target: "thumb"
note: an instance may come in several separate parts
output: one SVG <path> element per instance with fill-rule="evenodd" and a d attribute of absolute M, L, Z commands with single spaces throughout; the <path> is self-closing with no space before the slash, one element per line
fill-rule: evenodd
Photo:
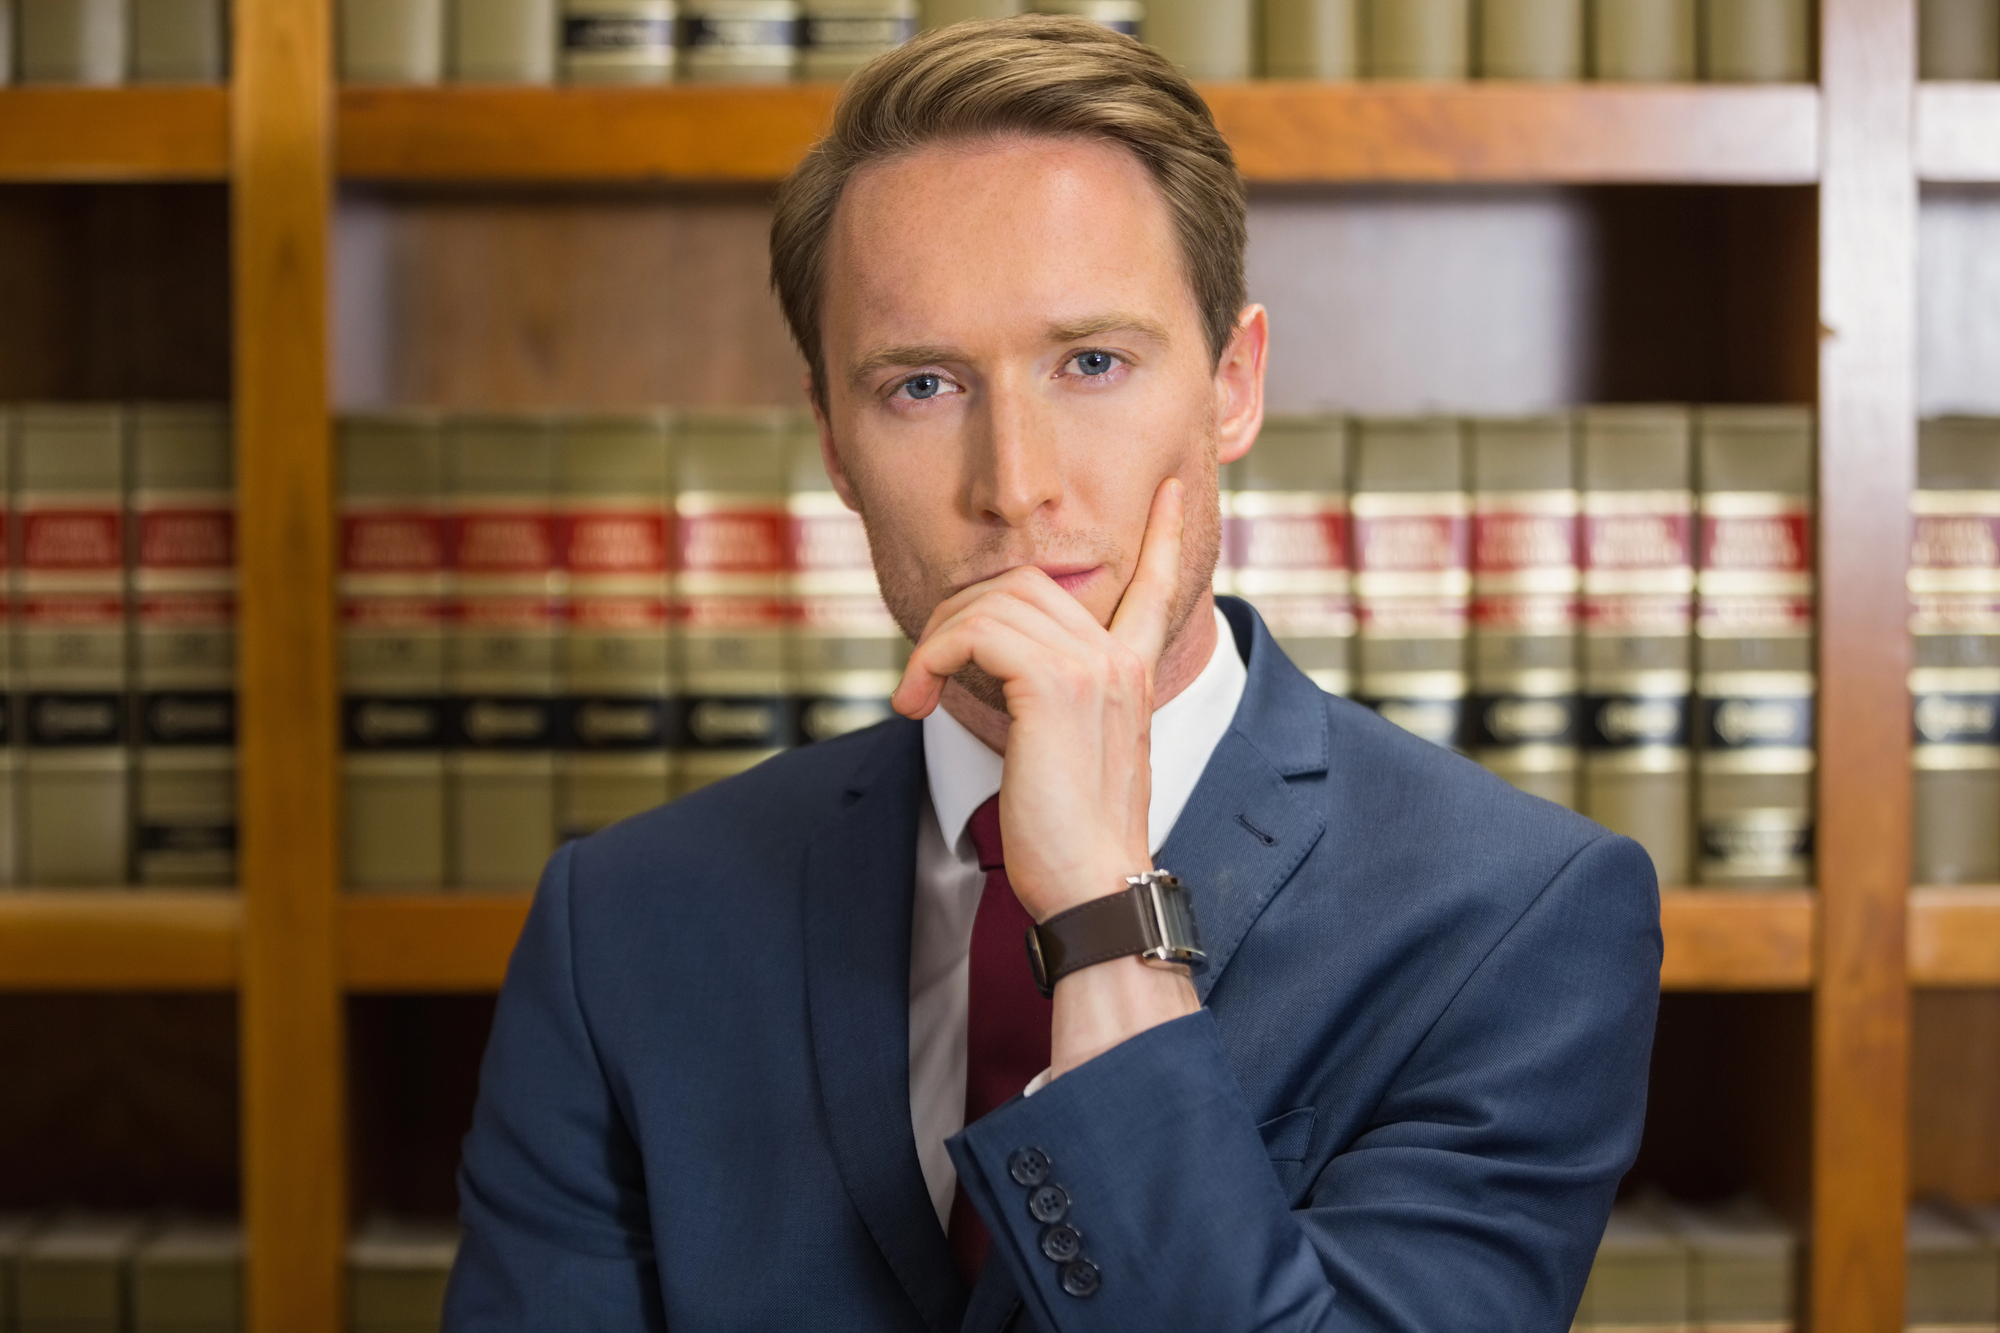
<path fill-rule="evenodd" d="M 1184 512 L 1183 485 L 1177 478 L 1168 477 L 1156 491 L 1133 577 L 1126 589 L 1110 624 L 1110 633 L 1140 656 L 1149 668 L 1156 665 L 1165 647 L 1180 578 Z"/>

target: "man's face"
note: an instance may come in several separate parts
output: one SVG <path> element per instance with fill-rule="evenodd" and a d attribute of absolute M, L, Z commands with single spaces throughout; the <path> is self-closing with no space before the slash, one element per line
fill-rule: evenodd
<path fill-rule="evenodd" d="M 1107 625 L 1133 574 L 1154 493 L 1167 476 L 1180 477 L 1187 497 L 1181 589 L 1173 622 L 1175 634 L 1203 601 L 1219 546 L 1216 465 L 1247 452 L 1261 420 L 1264 315 L 1252 307 L 1219 369 L 1211 355 L 1167 209 L 1145 168 L 1126 150 L 1094 142 L 1011 136 L 940 147 L 860 171 L 849 183 L 834 223 L 821 316 L 827 397 L 821 437 L 835 485 L 864 518 L 886 602 L 914 639 L 935 607 L 958 590 L 1024 564 L 1038 565 Z"/>

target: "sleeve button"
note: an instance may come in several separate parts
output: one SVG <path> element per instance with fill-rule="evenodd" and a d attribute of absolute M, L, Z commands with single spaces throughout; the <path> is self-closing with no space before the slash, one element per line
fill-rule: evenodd
<path fill-rule="evenodd" d="M 1052 1165 L 1048 1155 L 1038 1148 L 1029 1147 L 1016 1150 L 1008 1160 L 1009 1174 L 1018 1185 L 1031 1188 L 1043 1184 L 1049 1177 Z"/>
<path fill-rule="evenodd" d="M 1067 1264 L 1079 1258 L 1082 1252 L 1083 1244 L 1080 1234 L 1072 1227 L 1066 1224 L 1060 1224 L 1047 1228 L 1041 1236 L 1040 1247 L 1046 1257 L 1059 1264 Z"/>
<path fill-rule="evenodd" d="M 1028 1206 L 1031 1216 L 1037 1221 L 1044 1224 L 1055 1224 L 1064 1220 L 1070 1205 L 1070 1198 L 1060 1184 L 1046 1183 L 1032 1190 L 1028 1197 Z"/>
<path fill-rule="evenodd" d="M 1095 1294 L 1101 1285 L 1101 1274 L 1096 1265 L 1087 1259 L 1077 1259 L 1063 1265 L 1060 1274 L 1060 1285 L 1067 1294 L 1079 1298 L 1086 1298 Z"/>

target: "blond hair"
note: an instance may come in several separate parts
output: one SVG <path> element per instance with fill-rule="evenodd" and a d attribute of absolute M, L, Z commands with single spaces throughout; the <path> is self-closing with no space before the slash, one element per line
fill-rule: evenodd
<path fill-rule="evenodd" d="M 862 167 L 912 153 L 929 144 L 1012 133 L 1100 141 L 1127 149 L 1146 167 L 1171 215 L 1189 282 L 1214 359 L 1221 360 L 1245 303 L 1245 192 L 1230 149 L 1200 96 L 1171 63 L 1140 43 L 1081 18 L 1033 16 L 964 23 L 927 33 L 875 60 L 855 76 L 838 103 L 832 128 L 780 188 L 770 242 L 772 283 L 794 338 L 811 369 L 814 397 L 825 406 L 825 368 L 820 315 L 827 247 L 837 207 L 849 179 Z"/>

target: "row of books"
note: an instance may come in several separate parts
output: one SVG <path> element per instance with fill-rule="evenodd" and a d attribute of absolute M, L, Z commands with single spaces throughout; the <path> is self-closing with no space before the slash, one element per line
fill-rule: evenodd
<path fill-rule="evenodd" d="M 158 1221 L 136 1216 L 71 1214 L 47 1219 L 0 1217 L 0 1333 L 238 1333 L 241 1328 L 244 1249 L 240 1227 L 229 1221 L 173 1219 Z M 457 1227 L 444 1223 L 373 1219 L 352 1237 L 348 1251 L 348 1327 L 351 1333 L 439 1333 L 446 1282 L 459 1244 Z"/>
<path fill-rule="evenodd" d="M 38 885 L 227 884 L 233 880 L 235 843 L 235 591 L 232 451 L 226 410 L 214 405 L 150 404 L 136 406 L 43 404 L 0 410 L 0 469 L 10 501 L 0 519 L 8 605 L 0 623 L 0 882 Z"/>
<path fill-rule="evenodd" d="M 2000 0 L 1919 0 L 1919 77 L 1932 80 L 2000 80 Z"/>
<path fill-rule="evenodd" d="M 664 83 L 676 79 L 747 81 L 845 78 L 869 59 L 926 27 L 1032 11 L 1083 16 L 1149 42 L 1196 78 L 1463 79 L 1777 82 L 1808 80 L 1812 72 L 1810 0 L 1094 0 L 721 0 L 342 0 L 341 77 L 356 83 Z"/>
<path fill-rule="evenodd" d="M 10 0 L 0 0 L 0 86 L 16 78 L 23 83 L 109 86 L 127 83 L 215 83 L 225 79 L 229 57 L 226 0 Z"/>

